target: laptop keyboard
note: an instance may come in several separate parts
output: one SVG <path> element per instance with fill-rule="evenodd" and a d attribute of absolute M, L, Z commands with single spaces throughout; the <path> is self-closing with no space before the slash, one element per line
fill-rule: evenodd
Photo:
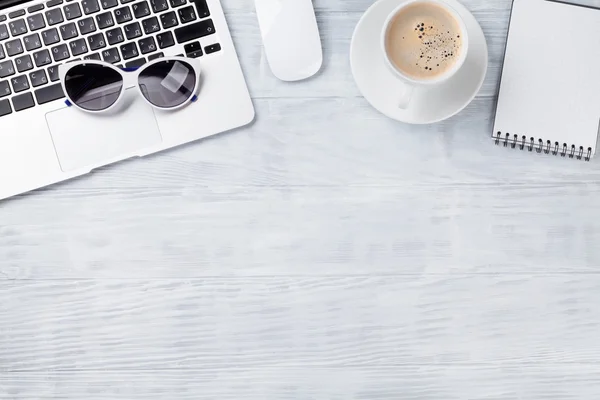
<path fill-rule="evenodd" d="M 103 60 L 121 67 L 138 67 L 149 61 L 164 56 L 163 50 L 178 44 L 184 44 L 184 52 L 187 57 L 195 58 L 220 51 L 222 47 L 217 43 L 202 48 L 198 39 L 216 33 L 206 0 L 66 0 L 51 0 L 44 4 L 39 4 L 0 16 L 0 117 L 24 110 L 65 97 L 59 81 L 58 67 L 61 63 L 83 59 Z"/>

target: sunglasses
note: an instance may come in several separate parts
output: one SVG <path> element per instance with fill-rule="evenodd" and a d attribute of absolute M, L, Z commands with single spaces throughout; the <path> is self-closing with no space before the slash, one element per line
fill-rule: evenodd
<path fill-rule="evenodd" d="M 59 65 L 59 75 L 63 90 L 67 98 L 66 105 L 75 106 L 84 111 L 95 113 L 107 111 L 116 106 L 123 97 L 125 90 L 134 87 L 138 88 L 143 98 L 153 107 L 164 110 L 175 110 L 197 100 L 197 91 L 199 86 L 201 71 L 199 59 L 180 57 L 168 57 L 154 60 L 138 68 L 127 68 L 121 69 L 111 64 L 102 61 L 92 60 L 85 60 Z"/>

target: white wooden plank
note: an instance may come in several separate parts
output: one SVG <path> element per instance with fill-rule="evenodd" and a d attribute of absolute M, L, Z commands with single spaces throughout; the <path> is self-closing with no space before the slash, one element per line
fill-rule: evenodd
<path fill-rule="evenodd" d="M 313 0 L 313 4 L 317 14 L 328 13 L 362 13 L 376 1 L 374 0 Z M 496 13 L 496 19 L 505 20 L 509 17 L 504 14 L 509 12 L 513 0 L 491 0 L 484 2 L 477 0 L 459 0 L 463 5 L 475 14 L 484 12 Z M 227 14 L 238 14 L 255 13 L 254 0 L 221 0 L 224 8 Z M 600 7 L 600 0 L 571 0 L 570 3 L 595 7 Z"/>
<path fill-rule="evenodd" d="M 148 400 L 174 398 L 182 400 L 298 399 L 334 399 L 345 400 L 360 399 L 453 400 L 476 399 L 498 400 L 513 399 L 558 400 L 592 399 L 600 397 L 600 368 L 594 364 L 569 364 L 519 365 L 503 364 L 496 366 L 457 366 L 453 365 L 335 368 L 312 367 L 308 368 L 213 368 L 209 366 L 199 370 L 105 371 L 45 372 L 0 374 L 0 395 L 13 400 L 46 399 L 101 400 L 139 399 Z"/>
<path fill-rule="evenodd" d="M 380 186 L 403 186 L 409 184 L 506 184 L 561 185 L 567 183 L 594 184 L 600 180 L 600 162 L 587 163 L 495 147 L 490 137 L 493 99 L 478 99 L 459 115 L 442 123 L 425 126 L 411 126 L 388 119 L 370 107 L 364 99 L 321 98 L 317 99 L 265 99 L 256 101 L 257 121 L 249 127 L 141 159 L 136 159 L 100 169 L 87 176 L 21 197 L 53 196 L 65 197 L 94 193 L 99 195 L 114 190 L 165 188 L 185 190 L 191 187 L 271 186 L 338 186 L 357 185 Z M 13 213 L 17 209 L 8 209 L 5 201 L 3 210 Z"/>
<path fill-rule="evenodd" d="M 278 187 L 274 188 L 218 187 L 181 189 L 156 189 L 72 196 L 51 196 L 53 192 L 37 199 L 29 198 L 0 211 L 0 279 L 119 278 L 188 278 L 208 276 L 305 275 L 357 274 L 532 273 L 600 272 L 600 230 L 593 216 L 599 214 L 599 185 L 560 186 L 554 185 L 524 185 L 408 184 L 396 187 Z M 26 216 L 12 210 L 28 210 Z"/>
<path fill-rule="evenodd" d="M 0 282 L 0 361 L 5 373 L 20 371 L 191 368 L 328 367 L 419 365 L 466 365 L 512 363 L 523 364 L 600 363 L 600 344 L 597 339 L 600 326 L 600 276 L 580 275 L 534 276 L 520 275 L 486 276 L 461 275 L 397 277 L 392 276 L 332 277 L 297 279 L 287 277 L 184 280 L 93 280 Z"/>
<path fill-rule="evenodd" d="M 376 1 L 373 0 L 313 0 L 313 4 L 317 14 L 322 13 L 350 13 L 355 12 L 362 13 Z M 478 0 L 461 0 L 461 3 L 473 12 L 496 10 L 496 11 L 509 10 L 512 2 L 511 0 L 491 0 L 484 3 Z M 236 14 L 255 13 L 254 0 L 222 0 L 223 6 L 227 14 Z M 574 3 L 593 5 L 600 5 L 600 0 L 573 0 Z"/>
<path fill-rule="evenodd" d="M 229 24 L 251 93 L 254 98 L 289 97 L 341 97 L 345 98 L 360 96 L 351 73 L 349 58 L 350 42 L 355 27 L 363 12 L 339 13 L 323 12 L 317 14 L 323 44 L 324 62 L 321 72 L 313 78 L 301 82 L 285 83 L 278 80 L 271 74 L 262 49 L 262 43 L 256 17 L 253 13 L 235 13 L 228 15 Z M 479 96 L 491 97 L 496 95 L 508 25 L 507 21 L 510 5 L 503 2 L 504 6 L 499 8 L 481 8 L 474 11 L 484 30 L 490 50 L 488 75 Z"/>

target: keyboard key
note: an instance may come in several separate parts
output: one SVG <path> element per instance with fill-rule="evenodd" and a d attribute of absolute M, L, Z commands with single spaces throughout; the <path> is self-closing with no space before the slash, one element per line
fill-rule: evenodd
<path fill-rule="evenodd" d="M 172 8 L 173 7 L 174 8 L 179 7 L 186 4 L 186 0 L 169 0 Z"/>
<path fill-rule="evenodd" d="M 63 40 L 68 40 L 74 38 L 78 36 L 78 33 L 77 28 L 75 22 L 71 22 L 61 26 L 59 29 Z"/>
<path fill-rule="evenodd" d="M 29 91 L 28 93 L 24 93 L 20 95 L 13 97 L 12 101 L 13 103 L 14 110 L 17 112 L 23 110 L 33 107 L 34 107 L 35 103 L 32 95 Z"/>
<path fill-rule="evenodd" d="M 0 15 L 0 22 L 3 22 L 7 20 L 7 19 L 6 15 Z"/>
<path fill-rule="evenodd" d="M 137 18 L 141 18 L 146 16 L 150 14 L 149 4 L 145 1 L 141 1 L 132 5 L 133 9 L 134 16 Z"/>
<path fill-rule="evenodd" d="M 89 17 L 78 21 L 77 23 L 79 27 L 81 34 L 84 35 L 95 31 L 96 29 L 93 18 Z"/>
<path fill-rule="evenodd" d="M 71 3 L 73 4 L 68 4 L 63 7 L 64 14 L 67 20 L 70 20 L 81 17 L 82 15 L 81 9 L 78 3 Z"/>
<path fill-rule="evenodd" d="M 96 16 L 97 25 L 99 29 L 104 29 L 110 27 L 114 25 L 114 21 L 111 12 L 105 12 L 107 13 L 103 13 Z"/>
<path fill-rule="evenodd" d="M 48 75 L 50 79 L 50 81 L 54 82 L 59 80 L 59 67 L 58 65 L 54 65 L 47 68 Z"/>
<path fill-rule="evenodd" d="M 178 43 L 181 43 L 207 36 L 215 33 L 215 28 L 213 22 L 209 19 L 175 29 L 175 35 L 177 39 Z"/>
<path fill-rule="evenodd" d="M 145 58 L 141 58 L 139 59 L 133 60 L 125 64 L 125 67 L 128 68 L 138 68 L 146 63 L 146 59 Z"/>
<path fill-rule="evenodd" d="M 9 100 L 7 99 L 3 100 L 0 100 L 0 117 L 3 116 L 10 114 L 12 111 Z"/>
<path fill-rule="evenodd" d="M 30 31 L 33 31 L 41 29 L 45 27 L 46 27 L 46 25 L 42 13 L 37 13 L 39 14 L 32 15 L 28 17 L 27 16 L 27 21 Z"/>
<path fill-rule="evenodd" d="M 115 10 L 114 12 L 117 23 L 121 24 L 128 21 L 132 20 L 131 10 L 130 10 L 129 6 L 126 6 Z"/>
<path fill-rule="evenodd" d="M 43 46 L 42 45 L 39 35 L 36 33 L 31 35 L 23 37 L 23 42 L 27 51 L 31 51 L 39 48 Z"/>
<path fill-rule="evenodd" d="M 12 75 L 15 74 L 15 71 L 13 63 L 11 60 L 6 60 L 8 61 L 0 62 L 0 78 L 4 78 Z"/>
<path fill-rule="evenodd" d="M 136 0 L 121 0 L 121 2 L 120 0 L 121 4 L 126 4 L 131 2 Z"/>
<path fill-rule="evenodd" d="M 0 60 L 4 59 L 5 58 L 5 54 L 4 49 L 2 45 L 0 45 Z"/>
<path fill-rule="evenodd" d="M 18 93 L 25 90 L 29 89 L 29 83 L 26 75 L 22 75 L 11 78 L 11 82 L 13 90 L 14 93 Z"/>
<path fill-rule="evenodd" d="M 150 3 L 154 12 L 155 13 L 159 13 L 168 9 L 168 7 L 167 0 L 150 0 Z"/>
<path fill-rule="evenodd" d="M 155 51 L 157 48 L 154 39 L 155 38 L 149 37 L 141 39 L 138 42 L 139 47 L 142 54 L 146 54 Z"/>
<path fill-rule="evenodd" d="M 11 94 L 11 91 L 10 86 L 8 81 L 0 81 L 0 98 Z"/>
<path fill-rule="evenodd" d="M 61 0 L 51 0 L 47 2 L 46 5 L 48 8 L 56 6 L 61 4 L 64 2 Z"/>
<path fill-rule="evenodd" d="M 84 38 L 80 38 L 69 43 L 69 46 L 71 50 L 73 56 L 77 56 L 86 53 L 88 50 L 86 42 Z"/>
<path fill-rule="evenodd" d="M 13 37 L 21 35 L 27 33 L 27 28 L 24 19 L 20 19 L 13 21 L 9 22 L 9 26 L 11 33 Z"/>
<path fill-rule="evenodd" d="M 164 53 L 160 52 L 148 56 L 148 60 L 150 61 L 154 60 L 158 58 L 164 57 Z"/>
<path fill-rule="evenodd" d="M 133 42 L 122 45 L 120 48 L 123 59 L 126 60 L 136 57 L 139 55 L 136 44 Z"/>
<path fill-rule="evenodd" d="M 220 51 L 221 49 L 221 45 L 218 43 L 214 43 L 216 44 L 210 45 L 205 47 L 205 53 L 208 54 L 214 53 Z"/>
<path fill-rule="evenodd" d="M 186 57 L 191 58 L 198 58 L 202 56 L 203 56 L 203 52 L 200 48 L 200 50 L 191 52 L 186 54 Z"/>
<path fill-rule="evenodd" d="M 101 9 L 100 8 L 97 0 L 82 0 L 81 4 L 83 8 L 84 13 L 87 15 L 97 12 Z"/>
<path fill-rule="evenodd" d="M 103 48 L 106 46 L 106 42 L 103 34 L 101 33 L 97 33 L 99 34 L 95 34 L 88 37 L 88 41 L 90 50 L 93 51 Z"/>
<path fill-rule="evenodd" d="M 165 33 L 161 33 L 156 36 L 159 48 L 163 49 L 166 48 L 173 46 L 175 43 L 173 36 L 171 32 L 163 32 Z"/>
<path fill-rule="evenodd" d="M 101 1 L 103 9 L 108 9 L 116 7 L 118 4 L 118 0 L 103 0 Z"/>
<path fill-rule="evenodd" d="M 52 61 L 50 54 L 50 52 L 46 49 L 33 53 L 34 62 L 37 68 L 38 67 L 39 67 L 47 65 L 51 63 Z"/>
<path fill-rule="evenodd" d="M 32 87 L 37 87 L 48 83 L 48 80 L 46 74 L 44 70 L 39 70 L 30 73 L 29 76 L 31 83 Z"/>
<path fill-rule="evenodd" d="M 199 41 L 195 41 L 187 44 L 184 46 L 184 50 L 186 54 L 189 53 L 200 50 L 202 50 L 202 48 Z"/>
<path fill-rule="evenodd" d="M 210 13 L 206 0 L 192 0 L 192 1 L 196 7 L 197 14 L 199 18 L 205 18 L 210 16 Z"/>
<path fill-rule="evenodd" d="M 24 55 L 15 59 L 15 64 L 18 72 L 24 72 L 33 69 L 33 63 L 30 55 Z"/>
<path fill-rule="evenodd" d="M 1 24 L 3 25 L 0 25 L 0 40 L 3 40 L 8 38 L 9 36 L 8 29 L 6 25 L 5 24 Z"/>
<path fill-rule="evenodd" d="M 59 41 L 58 36 L 58 31 L 54 28 L 50 29 L 50 30 L 42 32 L 42 41 L 43 39 L 45 45 L 47 46 L 55 43 Z M 65 47 L 66 50 L 67 45 L 60 45 Z M 53 50 L 58 48 L 59 46 L 53 48 Z M 54 57 L 56 58 L 57 53 L 55 53 Z M 67 53 L 67 58 L 68 56 L 68 51 Z"/>
<path fill-rule="evenodd" d="M 54 8 L 56 9 L 52 9 L 45 12 L 46 18 L 47 21 L 50 26 L 58 24 L 63 22 L 64 21 L 62 13 L 60 8 Z"/>
<path fill-rule="evenodd" d="M 27 12 L 29 13 L 33 13 L 41 10 L 44 9 L 44 5 L 42 4 L 38 4 L 27 8 Z"/>
<path fill-rule="evenodd" d="M 117 48 L 111 48 L 102 51 L 102 56 L 104 61 L 113 64 L 120 61 L 121 59 Z"/>
<path fill-rule="evenodd" d="M 182 8 L 178 10 L 178 12 L 180 19 L 182 23 L 187 23 L 192 21 L 196 19 L 196 15 L 195 10 L 193 6 L 187 6 L 189 7 Z"/>
<path fill-rule="evenodd" d="M 108 30 L 106 33 L 106 38 L 109 45 L 113 45 L 124 41 L 123 33 L 121 29 L 122 28 L 113 28 L 115 29 Z"/>
<path fill-rule="evenodd" d="M 138 22 L 135 22 L 124 26 L 124 29 L 126 37 L 129 40 L 136 38 L 142 35 L 140 26 Z"/>
<path fill-rule="evenodd" d="M 12 12 L 8 14 L 9 18 L 16 18 L 25 15 L 25 11 L 24 9 L 20 9 Z"/>
<path fill-rule="evenodd" d="M 22 43 L 20 39 L 15 39 L 5 43 L 6 51 L 9 57 L 10 56 L 14 56 L 23 52 L 24 51 Z"/>
<path fill-rule="evenodd" d="M 56 62 L 64 60 L 70 57 L 69 51 L 67 46 L 68 45 L 63 43 L 56 46 L 51 49 L 51 52 L 55 61 Z"/>
<path fill-rule="evenodd" d="M 152 17 L 142 21 L 142 24 L 145 34 L 151 34 L 160 30 L 159 22 L 158 21 L 157 17 Z"/>
<path fill-rule="evenodd" d="M 54 84 L 46 87 L 35 90 L 34 93 L 37 100 L 38 104 L 44 104 L 56 100 L 66 97 L 60 83 L 57 84 Z"/>
<path fill-rule="evenodd" d="M 167 29 L 175 26 L 178 25 L 176 14 L 174 11 L 171 11 L 160 15 L 161 23 L 164 29 Z"/>
<path fill-rule="evenodd" d="M 92 53 L 84 57 L 84 60 L 101 60 L 101 57 L 99 53 Z"/>

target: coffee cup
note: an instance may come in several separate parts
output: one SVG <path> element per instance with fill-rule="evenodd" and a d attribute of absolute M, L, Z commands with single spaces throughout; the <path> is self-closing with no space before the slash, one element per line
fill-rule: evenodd
<path fill-rule="evenodd" d="M 468 32 L 464 21 L 457 11 L 442 0 L 409 0 L 393 10 L 388 17 L 384 25 L 381 36 L 381 49 L 385 62 L 390 70 L 401 84 L 401 92 L 398 96 L 398 107 L 402 109 L 408 109 L 413 99 L 414 91 L 419 88 L 439 86 L 454 76 L 463 67 L 468 51 Z"/>

